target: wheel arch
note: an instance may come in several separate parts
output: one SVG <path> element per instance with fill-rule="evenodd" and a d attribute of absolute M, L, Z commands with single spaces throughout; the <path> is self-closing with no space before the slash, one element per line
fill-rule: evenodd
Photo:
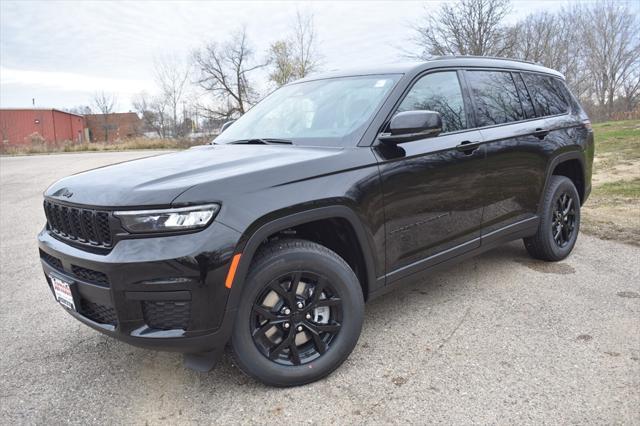
<path fill-rule="evenodd" d="M 549 185 L 551 177 L 555 175 L 565 176 L 572 180 L 578 192 L 582 205 L 586 198 L 586 191 L 585 160 L 582 151 L 572 151 L 563 153 L 555 157 L 550 161 L 545 174 L 545 181 L 544 188 L 540 196 L 538 208 L 540 214 L 543 206 L 543 199 Z"/>
<path fill-rule="evenodd" d="M 244 282 L 249 271 L 250 266 L 257 252 L 262 245 L 270 236 L 286 230 L 315 222 L 336 219 L 346 221 L 352 229 L 364 269 L 363 273 L 364 283 L 360 277 L 364 297 L 366 301 L 372 286 L 375 282 L 376 278 L 372 247 L 372 243 L 368 240 L 366 231 L 358 216 L 351 208 L 341 205 L 336 205 L 316 208 L 287 215 L 269 220 L 264 223 L 260 220 L 253 222 L 261 224 L 250 226 L 240 240 L 234 253 L 242 253 L 231 286 L 231 291 L 227 306 L 227 310 L 236 310 L 244 288 Z"/>

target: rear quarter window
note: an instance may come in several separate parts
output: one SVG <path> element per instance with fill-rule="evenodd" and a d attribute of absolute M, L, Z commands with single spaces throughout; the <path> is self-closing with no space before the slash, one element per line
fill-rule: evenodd
<path fill-rule="evenodd" d="M 532 99 L 538 116 L 548 116 L 566 113 L 570 109 L 568 101 L 565 97 L 564 90 L 560 81 L 552 77 L 540 74 L 522 73 L 522 77 L 527 87 L 529 93 Z"/>

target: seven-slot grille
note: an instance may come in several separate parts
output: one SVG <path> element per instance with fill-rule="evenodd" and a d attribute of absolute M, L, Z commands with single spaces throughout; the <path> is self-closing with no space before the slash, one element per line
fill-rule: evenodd
<path fill-rule="evenodd" d="M 112 245 L 111 231 L 109 223 L 109 213 L 90 209 L 84 209 L 57 204 L 49 201 L 44 201 L 44 208 L 50 230 L 61 237 L 74 241 L 95 246 L 108 247 Z"/>

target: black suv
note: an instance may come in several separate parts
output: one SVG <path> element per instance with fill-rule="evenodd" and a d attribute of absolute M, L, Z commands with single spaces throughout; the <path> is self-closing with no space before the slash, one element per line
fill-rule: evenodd
<path fill-rule="evenodd" d="M 199 370 L 209 370 L 229 342 L 238 366 L 249 375 L 275 386 L 301 385 L 322 378 L 340 365 L 356 345 L 363 321 L 364 303 L 400 284 L 428 279 L 428 273 L 520 237 L 534 258 L 555 262 L 570 254 L 579 232 L 580 208 L 590 192 L 594 141 L 590 122 L 558 72 L 529 63 L 489 58 L 449 57 L 422 63 L 323 75 L 298 81 L 272 93 L 230 126 L 211 144 L 181 152 L 151 157 L 84 172 L 58 181 L 43 194 L 47 225 L 38 237 L 42 265 L 53 294 L 72 316 L 99 331 L 135 345 L 185 353 L 186 364 Z"/>

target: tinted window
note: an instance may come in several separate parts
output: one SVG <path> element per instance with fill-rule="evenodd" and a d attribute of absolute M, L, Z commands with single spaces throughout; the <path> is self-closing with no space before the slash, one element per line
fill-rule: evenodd
<path fill-rule="evenodd" d="M 460 130 L 467 128 L 467 124 L 462 93 L 456 71 L 449 72 L 441 72 L 429 74 L 421 78 L 411 89 L 399 107 L 398 112 L 414 110 L 429 110 L 438 112 L 442 115 L 443 128 L 443 132 L 450 132 Z"/>
<path fill-rule="evenodd" d="M 474 101 L 478 126 L 483 126 L 499 124 L 522 120 L 524 116 L 515 83 L 510 72 L 488 71 L 470 71 L 466 74 L 468 82 Z"/>
<path fill-rule="evenodd" d="M 535 106 L 536 110 L 538 116 L 544 116 L 560 114 L 567 112 L 570 107 L 564 97 L 561 85 L 553 78 L 548 76 L 537 74 L 523 73 L 522 75 Z"/>
<path fill-rule="evenodd" d="M 518 88 L 518 93 L 526 118 L 532 118 L 536 117 L 535 111 L 534 107 L 533 102 L 523 81 L 521 75 L 516 73 L 512 73 L 513 78 L 516 84 L 517 90 Z"/>

